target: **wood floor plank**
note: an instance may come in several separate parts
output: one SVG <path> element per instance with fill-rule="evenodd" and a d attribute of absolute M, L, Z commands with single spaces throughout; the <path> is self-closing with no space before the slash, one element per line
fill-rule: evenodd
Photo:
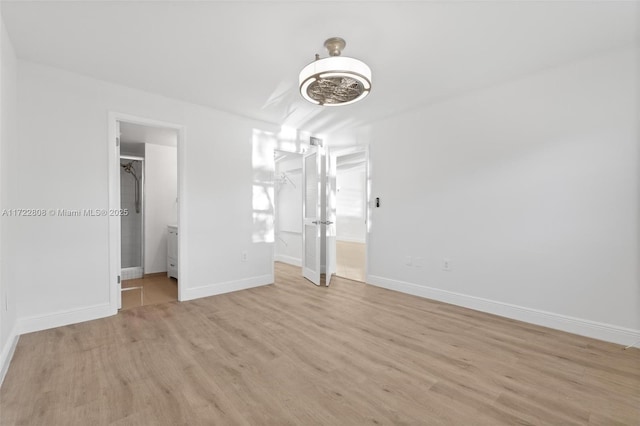
<path fill-rule="evenodd" d="M 300 278 L 300 269 L 278 263 L 274 285 L 181 303 L 175 302 L 127 309 L 114 317 L 22 335 L 0 393 L 0 425 L 266 425 L 455 424 L 508 425 L 517 424 L 640 425 L 640 351 L 511 320 L 338 278 L 327 288 L 317 287 Z"/>

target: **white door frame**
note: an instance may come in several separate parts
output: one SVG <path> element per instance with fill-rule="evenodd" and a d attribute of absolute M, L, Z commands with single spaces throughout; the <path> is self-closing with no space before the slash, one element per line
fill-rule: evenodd
<path fill-rule="evenodd" d="M 154 127 L 168 128 L 176 130 L 178 134 L 177 149 L 178 203 L 178 259 L 179 268 L 178 291 L 178 300 L 183 300 L 187 281 L 186 266 L 187 261 L 185 237 L 187 233 L 184 207 L 186 203 L 186 185 L 184 173 L 185 168 L 186 130 L 183 125 L 117 112 L 108 111 L 108 136 L 107 141 L 108 159 L 109 212 L 115 212 L 120 210 L 120 147 L 118 140 L 120 136 L 117 132 L 118 122 L 124 122 Z M 118 280 L 121 273 L 121 224 L 119 216 L 109 214 L 108 220 L 109 244 L 109 268 L 110 308 L 113 314 L 117 313 L 121 296 L 118 290 L 120 286 Z"/>
<path fill-rule="evenodd" d="M 365 245 L 365 283 L 367 283 L 369 275 L 369 235 L 371 227 L 371 213 L 372 209 L 371 196 L 371 172 L 369 151 L 369 147 L 365 144 L 360 146 L 353 146 L 335 150 L 330 153 L 331 157 L 331 170 L 332 178 L 335 179 L 337 167 L 337 158 L 342 156 L 361 152 L 364 153 L 365 161 L 365 200 L 366 210 L 365 214 L 366 220 Z M 332 196 L 336 197 L 336 190 L 335 185 L 332 188 Z M 337 241 L 337 238 L 332 241 L 335 247 Z M 336 255 L 336 248 L 334 247 L 333 254 Z"/>

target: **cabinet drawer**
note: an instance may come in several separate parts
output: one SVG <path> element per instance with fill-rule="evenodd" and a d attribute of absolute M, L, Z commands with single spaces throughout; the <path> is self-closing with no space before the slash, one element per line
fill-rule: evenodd
<path fill-rule="evenodd" d="M 167 276 L 169 277 L 173 277 L 177 279 L 178 279 L 178 264 L 177 259 L 169 257 L 167 259 Z"/>
<path fill-rule="evenodd" d="M 167 276 L 170 277 L 178 278 L 178 230 L 176 226 L 168 226 L 167 241 Z"/>

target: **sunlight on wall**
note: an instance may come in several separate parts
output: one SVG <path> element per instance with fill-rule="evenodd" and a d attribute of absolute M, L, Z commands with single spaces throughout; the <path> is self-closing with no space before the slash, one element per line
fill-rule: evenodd
<path fill-rule="evenodd" d="M 297 139 L 298 133 L 297 129 L 290 127 L 286 126 L 282 126 L 277 139 L 282 143 L 288 143 L 295 147 L 295 144 Z M 283 147 L 278 147 L 281 148 Z M 285 150 L 287 149 L 282 149 Z"/>
<path fill-rule="evenodd" d="M 253 129 L 252 146 L 253 186 L 252 194 L 253 224 L 252 240 L 254 243 L 261 242 L 274 242 L 274 217 L 273 213 L 274 201 L 274 186 L 273 177 L 274 171 L 273 148 L 276 144 L 275 134 Z"/>
<path fill-rule="evenodd" d="M 366 195 L 365 191 L 366 181 L 366 169 L 364 153 L 361 153 L 362 160 L 348 161 L 345 165 L 344 160 L 350 156 L 339 156 L 338 161 L 339 165 L 337 169 L 336 182 L 336 236 L 339 241 L 366 242 L 367 226 L 366 228 L 367 220 Z"/>
<path fill-rule="evenodd" d="M 278 134 L 253 128 L 252 145 L 253 187 L 252 192 L 253 226 L 252 239 L 253 243 L 273 243 L 275 239 L 274 222 L 274 190 L 275 186 L 274 179 L 275 167 L 274 150 L 302 153 L 308 145 L 302 141 L 302 136 L 309 140 L 309 135 L 304 134 L 293 128 L 283 126 Z"/>
<path fill-rule="evenodd" d="M 367 219 L 366 218 L 367 233 L 370 233 L 372 228 L 372 211 L 374 207 L 375 209 L 375 204 L 372 204 L 372 194 L 371 190 L 372 186 L 371 181 L 371 175 L 370 166 L 367 169 L 367 174 L 366 181 L 367 179 L 366 190 L 366 203 L 370 207 L 366 209 L 366 213 Z"/>
<path fill-rule="evenodd" d="M 347 188 L 338 188 L 337 214 L 341 216 L 357 218 L 362 217 L 364 209 L 362 205 L 362 190 Z"/>

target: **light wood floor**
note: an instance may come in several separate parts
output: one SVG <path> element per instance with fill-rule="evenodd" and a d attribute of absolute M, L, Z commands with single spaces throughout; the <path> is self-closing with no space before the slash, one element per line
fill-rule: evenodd
<path fill-rule="evenodd" d="M 337 278 L 329 288 L 315 286 L 300 277 L 300 269 L 278 263 L 276 284 L 183 303 L 170 303 L 130 309 L 112 317 L 22 336 L 0 393 L 0 425 L 305 425 L 420 424 L 479 425 L 549 424 L 640 425 L 640 350 L 605 343 Z"/>
<path fill-rule="evenodd" d="M 365 280 L 366 245 L 361 243 L 342 241 L 336 241 L 336 275 L 353 280 L 364 282 Z"/>
<path fill-rule="evenodd" d="M 122 289 L 131 288 L 131 290 L 122 292 L 122 310 L 149 305 L 169 302 L 178 300 L 177 280 L 166 276 L 166 273 L 152 274 L 139 279 L 126 280 L 122 282 Z"/>

